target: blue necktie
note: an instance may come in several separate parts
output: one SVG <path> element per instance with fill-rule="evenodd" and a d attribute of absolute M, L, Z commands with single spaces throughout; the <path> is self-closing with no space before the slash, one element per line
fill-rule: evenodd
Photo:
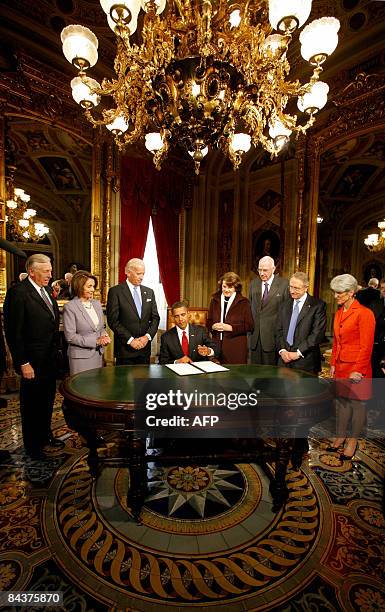
<path fill-rule="evenodd" d="M 296 327 L 297 321 L 299 314 L 299 310 L 298 301 L 296 300 L 294 304 L 288 331 L 287 337 L 286 339 L 288 344 L 291 346 L 293 345 L 295 329 Z"/>
<path fill-rule="evenodd" d="M 134 301 L 139 317 L 141 317 L 141 313 L 142 309 L 141 301 L 139 293 L 139 286 L 134 286 L 134 292 L 133 298 L 134 296 Z"/>

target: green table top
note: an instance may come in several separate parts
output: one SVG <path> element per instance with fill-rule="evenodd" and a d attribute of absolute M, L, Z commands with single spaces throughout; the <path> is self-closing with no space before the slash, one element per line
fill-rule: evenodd
<path fill-rule="evenodd" d="M 201 386 L 204 380 L 205 385 L 234 385 L 234 390 L 246 388 L 260 389 L 262 394 L 276 398 L 293 396 L 293 389 L 296 397 L 304 399 L 329 393 L 329 385 L 327 381 L 318 378 L 306 372 L 282 367 L 253 365 L 228 365 L 229 371 L 210 374 L 204 374 L 188 376 L 179 376 L 166 367 L 158 365 L 139 365 L 137 366 L 124 366 L 106 367 L 83 372 L 68 378 L 63 382 L 62 389 L 64 396 L 78 397 L 91 402 L 97 402 L 102 401 L 123 404 L 133 404 L 135 385 L 150 379 L 153 383 L 158 380 L 160 387 L 170 381 L 174 388 L 176 384 L 191 390 Z"/>

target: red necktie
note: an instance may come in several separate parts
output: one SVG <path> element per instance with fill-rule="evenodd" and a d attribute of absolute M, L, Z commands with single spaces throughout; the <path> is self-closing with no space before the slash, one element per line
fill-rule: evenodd
<path fill-rule="evenodd" d="M 183 331 L 182 334 L 182 342 L 181 344 L 183 353 L 185 356 L 189 356 L 189 344 L 187 336 L 185 331 Z"/>

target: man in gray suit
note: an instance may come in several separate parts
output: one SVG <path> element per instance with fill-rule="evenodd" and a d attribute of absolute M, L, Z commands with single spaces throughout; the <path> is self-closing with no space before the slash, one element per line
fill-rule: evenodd
<path fill-rule="evenodd" d="M 266 365 L 277 365 L 277 355 L 275 341 L 276 322 L 279 308 L 283 301 L 289 297 L 288 284 L 287 279 L 282 278 L 274 274 L 275 268 L 274 261 L 270 256 L 266 256 L 260 259 L 258 266 L 258 271 L 260 278 L 251 280 L 249 296 L 254 322 L 254 331 L 250 336 L 251 363 Z"/>
<path fill-rule="evenodd" d="M 113 287 L 109 290 L 107 302 L 107 323 L 114 333 L 114 349 L 117 365 L 133 365 L 150 363 L 151 347 L 151 342 L 157 331 L 160 319 L 153 290 L 141 285 L 145 271 L 144 263 L 141 259 L 133 258 L 127 262 L 125 269 L 127 279 L 118 285 Z"/>

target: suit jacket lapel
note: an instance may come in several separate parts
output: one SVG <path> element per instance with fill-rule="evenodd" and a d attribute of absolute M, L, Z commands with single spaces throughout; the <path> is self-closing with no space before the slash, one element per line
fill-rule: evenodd
<path fill-rule="evenodd" d="M 232 303 L 226 312 L 225 321 L 229 313 L 235 305 L 236 304 L 241 300 L 241 298 L 239 294 L 237 294 Z"/>
<path fill-rule="evenodd" d="M 312 305 L 311 304 L 310 296 L 308 295 L 304 303 L 300 312 L 297 320 L 297 324 L 308 314 L 310 310 Z"/>
<path fill-rule="evenodd" d="M 191 356 L 194 350 L 197 346 L 196 329 L 195 331 L 194 326 L 190 325 L 189 326 L 189 354 L 191 358 Z"/>
<path fill-rule="evenodd" d="M 27 290 L 31 298 L 43 308 L 52 318 L 52 313 L 50 309 L 42 297 L 40 296 L 35 288 L 30 281 L 26 277 L 25 281 Z M 53 303 L 53 309 L 55 314 L 55 318 L 59 317 L 58 316 L 58 309 L 57 304 L 55 308 L 55 303 Z M 54 300 L 49 292 L 47 292 L 50 296 L 51 302 L 54 302 Z"/>
<path fill-rule="evenodd" d="M 88 314 L 87 314 L 85 309 L 80 298 L 76 297 L 71 301 L 74 303 L 74 307 L 77 308 L 78 311 L 90 327 L 95 328 L 95 326 L 92 320 Z"/>
<path fill-rule="evenodd" d="M 269 293 L 268 292 L 267 303 L 270 299 L 270 298 L 277 294 L 279 289 L 278 282 L 278 276 L 274 276 L 273 282 L 272 282 Z"/>
<path fill-rule="evenodd" d="M 175 326 L 171 331 L 170 337 L 171 351 L 175 354 L 183 354 L 182 348 L 180 343 L 179 340 L 178 332 L 177 331 L 177 327 Z"/>
<path fill-rule="evenodd" d="M 126 281 L 125 280 L 122 284 L 122 289 L 123 293 L 132 309 L 135 315 L 139 318 L 139 316 L 129 287 Z M 143 313 L 143 309 L 142 307 L 142 311 Z"/>
<path fill-rule="evenodd" d="M 285 340 L 287 335 L 290 323 L 292 313 L 293 309 L 293 301 L 291 298 L 285 305 L 284 309 L 283 322 L 283 329 L 285 338 Z"/>
<path fill-rule="evenodd" d="M 141 285 L 140 289 L 141 293 L 142 305 L 141 317 L 143 320 L 144 316 L 144 311 L 148 309 L 149 302 L 147 302 L 148 296 L 148 292 L 146 288 L 143 288 Z"/>
<path fill-rule="evenodd" d="M 348 312 L 343 311 L 343 305 L 341 308 L 341 313 L 340 318 L 344 321 L 350 317 L 351 315 L 355 314 L 357 309 L 358 309 L 358 302 L 354 301 L 350 307 L 347 311 Z"/>

